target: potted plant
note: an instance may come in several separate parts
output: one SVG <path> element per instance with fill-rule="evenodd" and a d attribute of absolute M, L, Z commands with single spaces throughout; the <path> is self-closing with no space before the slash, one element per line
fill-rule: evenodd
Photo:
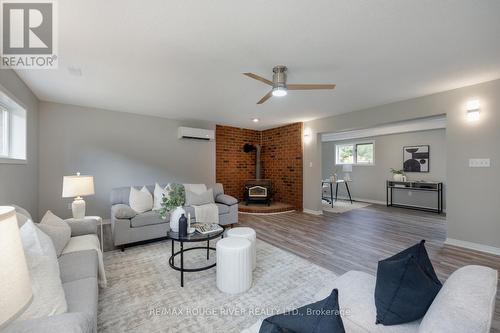
<path fill-rule="evenodd" d="M 402 169 L 396 170 L 398 169 L 391 168 L 390 171 L 393 175 L 393 179 L 396 181 L 405 181 L 406 179 L 406 177 L 403 170 Z"/>
<path fill-rule="evenodd" d="M 185 202 L 185 190 L 183 185 L 179 184 L 173 184 L 169 186 L 167 195 L 163 195 L 160 212 L 159 211 L 160 215 L 164 220 L 169 212 L 170 214 L 170 227 L 172 231 L 177 232 L 179 231 L 179 218 L 183 215 L 181 214 L 186 214 L 184 209 L 182 207 Z"/>

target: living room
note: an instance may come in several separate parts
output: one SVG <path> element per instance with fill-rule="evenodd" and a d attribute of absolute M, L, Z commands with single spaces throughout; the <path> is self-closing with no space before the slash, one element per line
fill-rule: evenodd
<path fill-rule="evenodd" d="M 2 0 L 2 39 L 0 74 L 0 250 L 0 332 L 439 332 L 500 332 L 500 295 L 497 288 L 500 265 L 499 178 L 500 88 L 499 2 L 492 0 L 479 2 L 343 1 L 249 3 L 224 1 L 218 3 L 157 1 L 145 5 L 138 2 L 42 1 L 38 3 Z"/>

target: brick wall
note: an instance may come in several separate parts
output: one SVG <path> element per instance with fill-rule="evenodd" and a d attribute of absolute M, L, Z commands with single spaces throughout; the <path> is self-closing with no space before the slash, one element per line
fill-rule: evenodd
<path fill-rule="evenodd" d="M 255 179 L 255 152 L 245 153 L 243 147 L 245 143 L 260 144 L 261 134 L 259 131 L 226 126 L 216 125 L 216 181 L 223 184 L 225 193 L 241 199 L 244 197 L 244 185 L 246 180 L 251 179 Z"/>
<path fill-rule="evenodd" d="M 272 180 L 275 191 L 274 200 L 291 204 L 298 210 L 302 210 L 303 200 L 302 201 L 303 171 L 303 156 L 302 123 L 295 123 L 290 125 L 262 131 L 262 161 L 263 177 Z"/>
<path fill-rule="evenodd" d="M 216 180 L 223 184 L 226 193 L 242 199 L 244 194 L 243 189 L 246 180 L 255 178 L 255 152 L 245 153 L 242 148 L 245 143 L 258 144 L 262 145 L 262 177 L 272 180 L 275 191 L 275 200 L 291 204 L 298 210 L 302 210 L 302 190 L 303 170 L 302 157 L 303 153 L 302 136 L 302 122 L 267 130 L 261 131 L 216 125 Z"/>

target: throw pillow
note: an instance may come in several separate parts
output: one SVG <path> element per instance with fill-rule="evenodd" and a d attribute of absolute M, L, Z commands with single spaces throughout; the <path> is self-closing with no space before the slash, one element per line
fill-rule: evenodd
<path fill-rule="evenodd" d="M 345 333 L 344 327 L 342 321 L 338 301 L 338 290 L 334 289 L 328 297 L 316 303 L 310 304 L 287 313 L 273 316 L 265 319 L 260 328 L 259 333 L 291 333 L 295 332 L 300 333 L 322 333 L 326 332 L 335 333 Z"/>
<path fill-rule="evenodd" d="M 417 320 L 423 317 L 441 288 L 442 284 L 437 277 L 424 245 L 425 241 L 423 239 L 421 242 L 385 260 L 379 261 L 378 266 L 375 293 L 375 303 L 377 311 L 377 317 L 376 324 L 393 325 L 401 324 Z"/>
<path fill-rule="evenodd" d="M 137 212 L 141 213 L 152 210 L 153 206 L 153 198 L 151 194 L 144 185 L 140 191 L 135 188 L 131 187 L 129 198 L 129 204 L 132 209 Z"/>
<path fill-rule="evenodd" d="M 62 219 L 54 214 L 49 210 L 43 217 L 41 221 L 38 225 L 39 228 L 50 237 L 53 243 L 56 253 L 57 257 L 59 257 L 71 238 L 71 227 Z"/>
<path fill-rule="evenodd" d="M 114 206 L 114 214 L 115 218 L 120 219 L 131 219 L 137 215 L 137 212 L 133 210 L 130 206 L 122 204 L 118 204 L 116 208 Z"/>
<path fill-rule="evenodd" d="M 198 205 L 202 205 L 210 203 L 214 203 L 213 191 L 214 190 L 210 189 L 206 191 L 201 193 L 197 193 L 187 190 L 186 191 L 186 206 Z"/>
<path fill-rule="evenodd" d="M 33 294 L 33 300 L 26 310 L 17 320 L 28 320 L 60 314 L 67 311 L 67 304 L 60 276 L 59 267 L 54 247 L 50 238 L 39 229 L 35 225 L 30 219 L 20 229 L 20 234 L 27 263 L 30 274 Z"/>
<path fill-rule="evenodd" d="M 154 197 L 153 210 L 159 210 L 163 207 L 161 205 L 163 201 L 164 196 L 168 198 L 169 196 L 169 185 L 171 184 L 166 185 L 164 189 L 157 183 L 155 183 L 155 186 L 153 195 Z"/>

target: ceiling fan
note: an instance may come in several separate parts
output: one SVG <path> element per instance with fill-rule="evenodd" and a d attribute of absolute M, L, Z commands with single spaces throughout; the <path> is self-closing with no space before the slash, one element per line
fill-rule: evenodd
<path fill-rule="evenodd" d="M 282 65 L 278 65 L 273 68 L 273 77 L 272 81 L 252 73 L 244 73 L 242 74 L 269 85 L 272 86 L 272 90 L 270 91 L 256 103 L 258 104 L 262 104 L 268 100 L 271 96 L 280 97 L 287 95 L 287 90 L 310 90 L 329 89 L 333 89 L 337 86 L 334 84 L 286 84 L 287 76 L 287 67 Z"/>

